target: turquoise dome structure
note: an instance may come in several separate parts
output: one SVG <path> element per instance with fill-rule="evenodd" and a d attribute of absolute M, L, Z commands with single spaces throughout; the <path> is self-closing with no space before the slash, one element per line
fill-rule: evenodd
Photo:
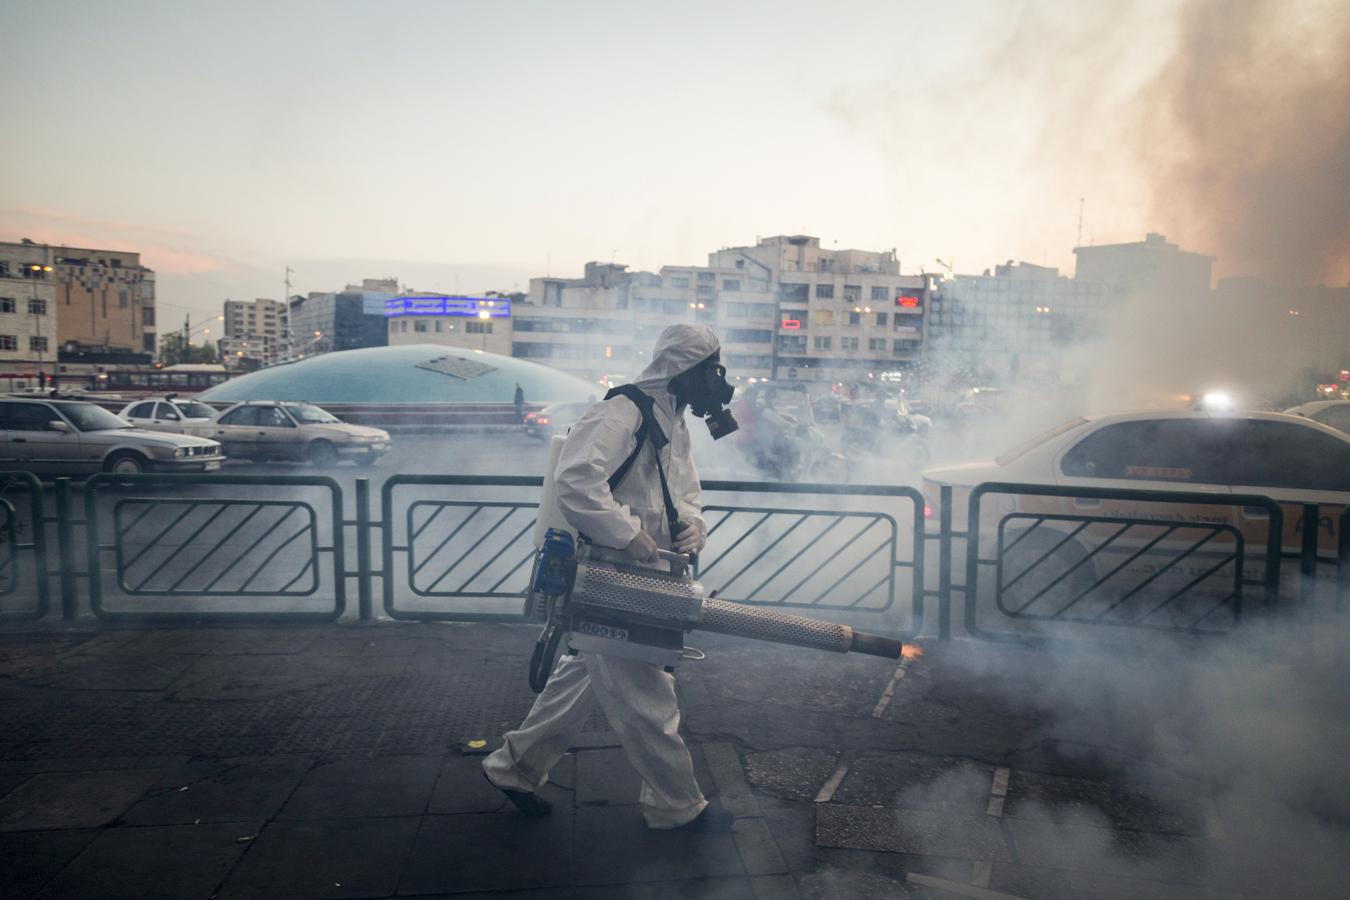
<path fill-rule="evenodd" d="M 564 372 L 532 362 L 479 351 L 428 344 L 337 351 L 268 367 L 226 381 L 199 394 L 197 399 L 218 403 L 258 400 L 306 401 L 318 404 L 512 403 L 516 384 L 520 384 L 529 404 L 588 400 L 603 395 L 603 388 Z"/>

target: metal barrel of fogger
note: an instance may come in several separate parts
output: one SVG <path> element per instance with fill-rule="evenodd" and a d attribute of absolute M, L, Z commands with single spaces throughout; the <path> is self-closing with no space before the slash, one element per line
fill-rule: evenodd
<path fill-rule="evenodd" d="M 707 598 L 703 603 L 702 617 L 696 629 L 746 638 L 843 653 L 855 652 L 895 659 L 901 656 L 904 643 L 897 639 L 856 631 L 849 626 L 831 623 L 756 606 Z"/>

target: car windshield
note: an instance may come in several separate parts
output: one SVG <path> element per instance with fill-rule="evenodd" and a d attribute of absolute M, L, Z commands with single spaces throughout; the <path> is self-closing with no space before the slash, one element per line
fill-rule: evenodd
<path fill-rule="evenodd" d="M 339 423 L 340 420 L 318 407 L 310 405 L 285 405 L 285 409 L 299 424 L 330 424 Z"/>
<path fill-rule="evenodd" d="M 85 432 L 131 428 L 130 424 L 118 416 L 92 403 L 82 404 L 61 404 L 59 410 L 74 426 L 78 431 Z"/>
<path fill-rule="evenodd" d="M 211 418 L 215 416 L 216 410 L 207 404 L 195 401 L 175 403 L 182 416 L 193 418 Z"/>
<path fill-rule="evenodd" d="M 1069 421 L 1037 436 L 1028 441 L 1009 450 L 995 458 L 994 462 L 1001 466 L 1006 465 L 1018 459 L 1031 450 L 1060 435 L 1087 422 L 1084 418 L 1078 418 Z"/>

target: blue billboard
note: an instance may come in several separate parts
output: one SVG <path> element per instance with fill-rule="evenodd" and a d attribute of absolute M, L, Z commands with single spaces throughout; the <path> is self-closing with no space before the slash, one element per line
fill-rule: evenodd
<path fill-rule="evenodd" d="M 401 297 L 385 300 L 384 313 L 387 317 L 417 315 L 480 318 L 510 318 L 510 300 L 503 298 L 484 298 L 442 295 L 437 296 Z"/>

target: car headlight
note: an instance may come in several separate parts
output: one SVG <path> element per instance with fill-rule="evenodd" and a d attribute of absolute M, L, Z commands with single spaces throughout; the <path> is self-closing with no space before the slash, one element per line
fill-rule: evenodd
<path fill-rule="evenodd" d="M 186 458 L 189 454 L 189 448 L 185 447 L 177 447 L 174 451 L 174 456 L 177 458 Z"/>

